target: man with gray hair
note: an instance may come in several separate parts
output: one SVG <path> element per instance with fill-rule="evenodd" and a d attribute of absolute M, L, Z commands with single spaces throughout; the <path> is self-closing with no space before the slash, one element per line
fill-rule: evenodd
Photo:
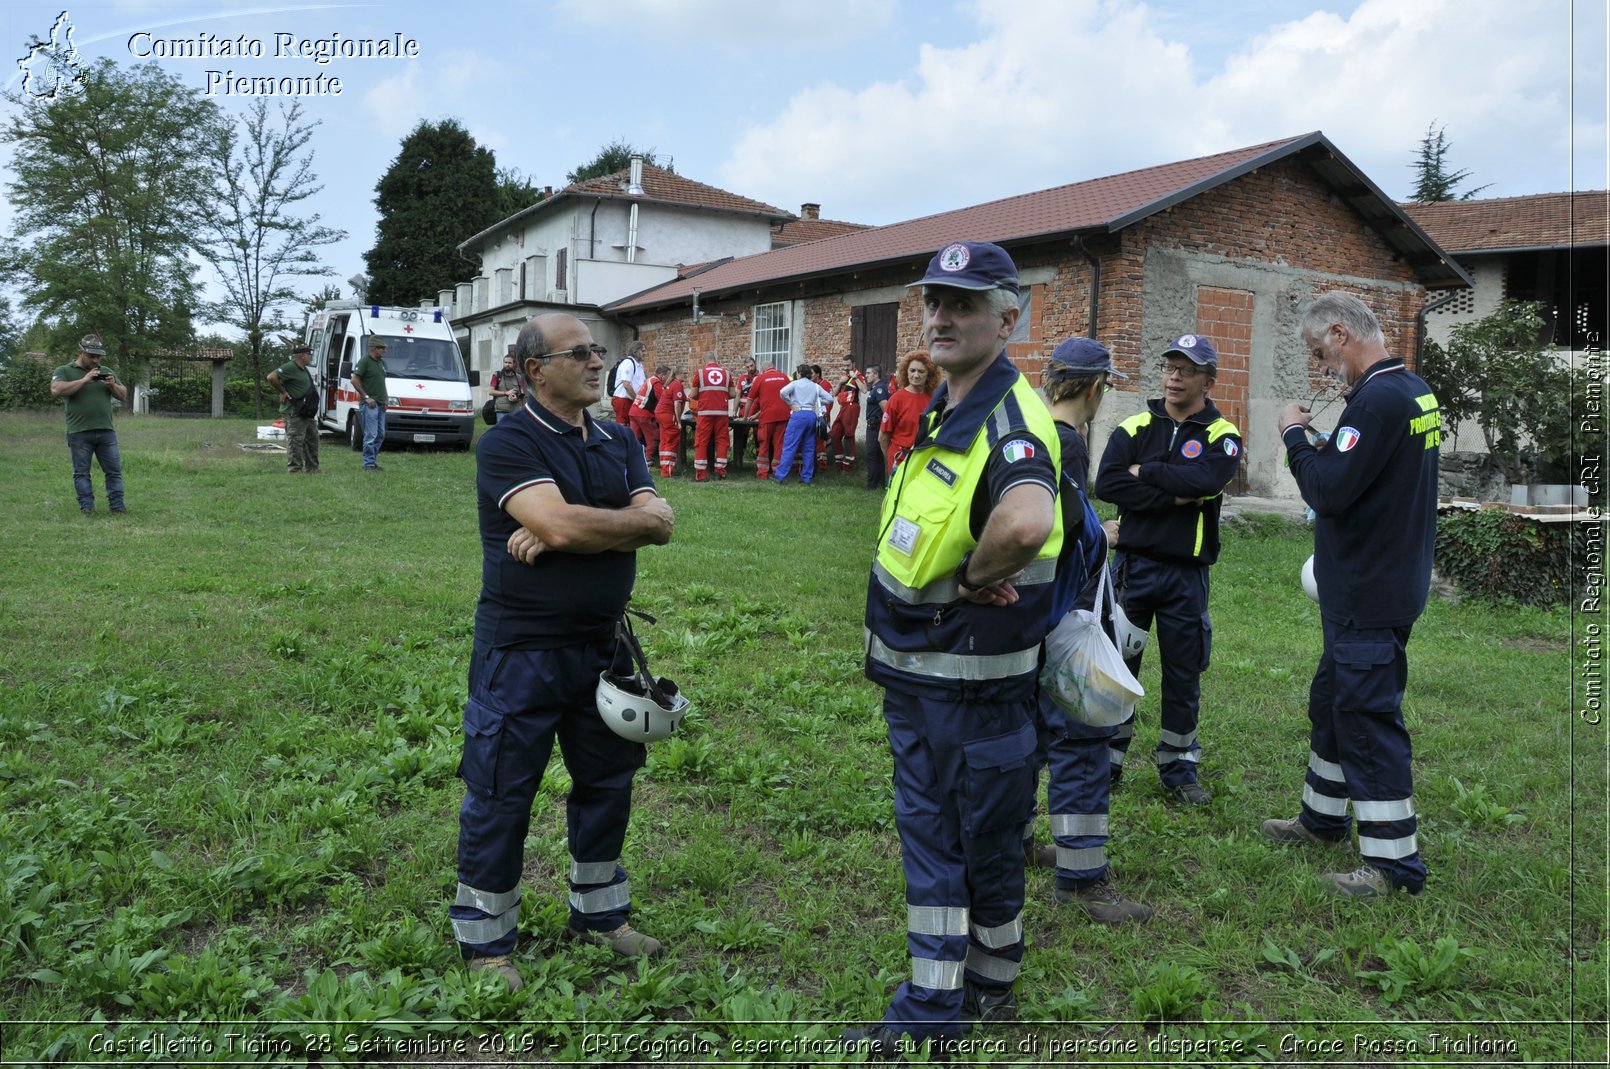
<path fill-rule="evenodd" d="M 1032 797 L 1039 648 L 1052 623 L 1054 583 L 1065 531 L 1058 506 L 1060 445 L 1051 414 L 1004 349 L 1020 317 L 1018 270 L 1006 250 L 986 242 L 953 242 L 937 253 L 920 281 L 924 346 L 948 376 L 921 417 L 916 440 L 885 497 L 866 602 L 866 675 L 885 690 L 883 709 L 893 758 L 894 808 L 906 886 L 906 931 L 912 976 L 898 987 L 881 1022 L 844 1033 L 879 1058 L 893 1057 L 906 1037 L 950 1048 L 970 1026 L 1014 1018 L 1023 951 L 1024 857 L 1020 839 Z"/>
<path fill-rule="evenodd" d="M 619 425 L 595 421 L 586 409 L 601 398 L 602 352 L 583 323 L 568 314 L 547 314 L 525 324 L 514 353 L 526 387 L 525 404 L 482 434 L 477 447 L 477 494 L 483 561 L 459 773 L 466 789 L 460 815 L 457 895 L 449 912 L 456 939 L 472 969 L 493 969 L 517 989 L 523 982 L 511 956 L 516 943 L 524 844 L 535 799 L 555 740 L 573 783 L 565 804 L 569 847 L 569 937 L 627 956 L 653 955 L 662 945 L 630 926 L 631 898 L 621 855 L 630 813 L 634 772 L 645 763 L 646 747 L 616 735 L 599 714 L 594 695 L 602 672 L 625 667 L 614 636 L 635 582 L 635 549 L 669 542 L 675 522 L 670 508 L 656 493 L 639 444 Z"/>
<path fill-rule="evenodd" d="M 1309 440 L 1310 409 L 1299 403 L 1286 404 L 1279 415 L 1279 430 L 1303 500 L 1316 512 L 1314 561 L 1323 631 L 1323 651 L 1309 691 L 1310 751 L 1300 813 L 1294 818 L 1265 820 L 1261 831 L 1273 842 L 1288 844 L 1341 843 L 1350 838 L 1349 802 L 1358 821 L 1359 869 L 1324 876 L 1327 889 L 1348 897 L 1385 895 L 1399 889 L 1415 895 L 1425 886 L 1426 870 L 1418 849 L 1409 736 L 1401 709 L 1408 671 L 1406 645 L 1427 600 L 1435 540 L 1441 414 L 1430 386 L 1388 353 L 1378 318 L 1358 297 L 1334 290 L 1315 300 L 1306 311 L 1301 328 L 1304 346 L 1323 369 L 1345 380 L 1347 403 L 1329 440 L 1319 448 Z"/>
<path fill-rule="evenodd" d="M 67 435 L 76 495 L 82 515 L 91 516 L 94 510 L 94 494 L 90 471 L 91 457 L 98 462 L 102 470 L 109 507 L 115 515 L 126 512 L 119 446 L 112 419 L 113 400 L 126 400 L 127 391 L 114 372 L 101 366 L 107 350 L 99 335 L 91 332 L 80 340 L 76 361 L 56 367 L 52 375 L 51 396 L 64 399 Z"/>

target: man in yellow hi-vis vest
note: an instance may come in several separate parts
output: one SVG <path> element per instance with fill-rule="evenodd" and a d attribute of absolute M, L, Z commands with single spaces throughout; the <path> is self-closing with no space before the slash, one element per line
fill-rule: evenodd
<path fill-rule="evenodd" d="M 882 513 L 867 600 L 867 676 L 885 689 L 884 709 L 894 761 L 895 813 L 907 890 L 907 937 L 912 969 L 879 1024 L 846 1032 L 846 1039 L 867 1042 L 876 1057 L 891 1057 L 902 1036 L 948 1045 L 973 1024 L 1016 1016 L 1014 987 L 1023 951 L 1024 858 L 1020 839 L 1033 788 L 1034 713 L 1040 645 L 1051 624 L 1051 599 L 1063 531 L 1057 496 L 1059 441 L 1049 410 L 1003 351 L 1019 317 L 1017 268 L 1005 250 L 991 244 L 958 241 L 939 251 L 921 281 L 924 337 L 933 361 L 948 374 L 921 420 L 916 443 L 891 479 Z"/>

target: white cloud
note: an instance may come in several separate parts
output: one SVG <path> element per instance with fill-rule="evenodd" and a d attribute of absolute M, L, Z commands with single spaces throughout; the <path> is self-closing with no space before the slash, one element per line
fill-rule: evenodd
<path fill-rule="evenodd" d="M 718 0 L 619 0 L 606 4 L 591 0 L 560 0 L 554 5 L 562 16 L 576 23 L 646 40 L 732 49 L 762 48 L 834 47 L 850 37 L 875 34 L 895 17 L 896 0 Z"/>
<path fill-rule="evenodd" d="M 1277 26 L 1247 25 L 1245 42 L 1218 71 L 1197 72 L 1187 44 L 1165 39 L 1147 8 L 1130 0 L 1032 0 L 1001 6 L 979 1 L 970 10 L 980 29 L 973 43 L 953 48 L 926 46 L 903 75 L 852 87 L 824 83 L 797 93 L 776 117 L 743 132 L 722 169 L 721 184 L 773 203 L 823 202 L 827 217 L 884 222 L 1320 129 L 1391 196 L 1407 194 L 1413 153 L 1431 120 L 1446 125 L 1454 167 L 1470 169 L 1473 183 L 1494 183 L 1487 196 L 1564 189 L 1570 44 L 1566 20 L 1547 21 L 1508 0 L 1364 0 L 1348 18 L 1321 12 Z M 1596 138 L 1602 154 L 1603 132 L 1579 123 L 1578 137 Z"/>
<path fill-rule="evenodd" d="M 507 116 L 512 112 L 487 98 L 503 91 L 499 87 L 517 84 L 518 68 L 474 50 L 460 49 L 431 54 L 429 63 L 411 62 L 399 73 L 380 80 L 364 93 L 361 100 L 381 136 L 398 141 L 421 122 L 454 117 L 468 128 L 479 143 L 499 152 L 511 139 L 496 127 L 486 125 L 482 117 L 488 114 Z"/>

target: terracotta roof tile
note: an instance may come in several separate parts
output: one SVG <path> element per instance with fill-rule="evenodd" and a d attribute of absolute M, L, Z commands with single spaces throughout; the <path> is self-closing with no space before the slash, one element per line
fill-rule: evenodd
<path fill-rule="evenodd" d="M 1399 207 L 1438 244 L 1452 253 L 1610 245 L 1610 191 L 1580 191 L 1426 204 L 1406 203 Z"/>
<path fill-rule="evenodd" d="M 789 279 L 829 275 L 854 268 L 914 258 L 926 259 L 946 241 L 965 239 L 1012 243 L 1045 236 L 1096 229 L 1116 230 L 1199 191 L 1199 186 L 1229 179 L 1249 167 L 1323 138 L 1316 133 L 1072 184 L 739 258 L 698 275 L 697 285 L 706 295 Z M 679 279 L 608 306 L 614 311 L 630 311 L 678 302 L 691 296 L 693 280 Z"/>
<path fill-rule="evenodd" d="M 759 215 L 780 219 L 794 219 L 793 213 L 692 180 L 646 162 L 642 169 L 643 200 L 697 206 L 721 211 Z M 626 188 L 629 178 L 629 170 L 623 170 L 565 187 L 559 194 L 629 198 Z"/>
<path fill-rule="evenodd" d="M 871 228 L 869 224 L 862 224 L 830 220 L 803 218 L 797 218 L 772 227 L 772 245 L 774 249 L 811 242 Z"/>

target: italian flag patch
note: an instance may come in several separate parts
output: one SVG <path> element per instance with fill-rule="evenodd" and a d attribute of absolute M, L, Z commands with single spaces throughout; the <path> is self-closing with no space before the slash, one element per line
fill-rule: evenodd
<path fill-rule="evenodd" d="M 1024 440 L 1014 440 L 1003 446 L 1003 455 L 1007 462 L 1014 463 L 1031 458 L 1035 455 L 1035 448 L 1033 444 Z"/>

